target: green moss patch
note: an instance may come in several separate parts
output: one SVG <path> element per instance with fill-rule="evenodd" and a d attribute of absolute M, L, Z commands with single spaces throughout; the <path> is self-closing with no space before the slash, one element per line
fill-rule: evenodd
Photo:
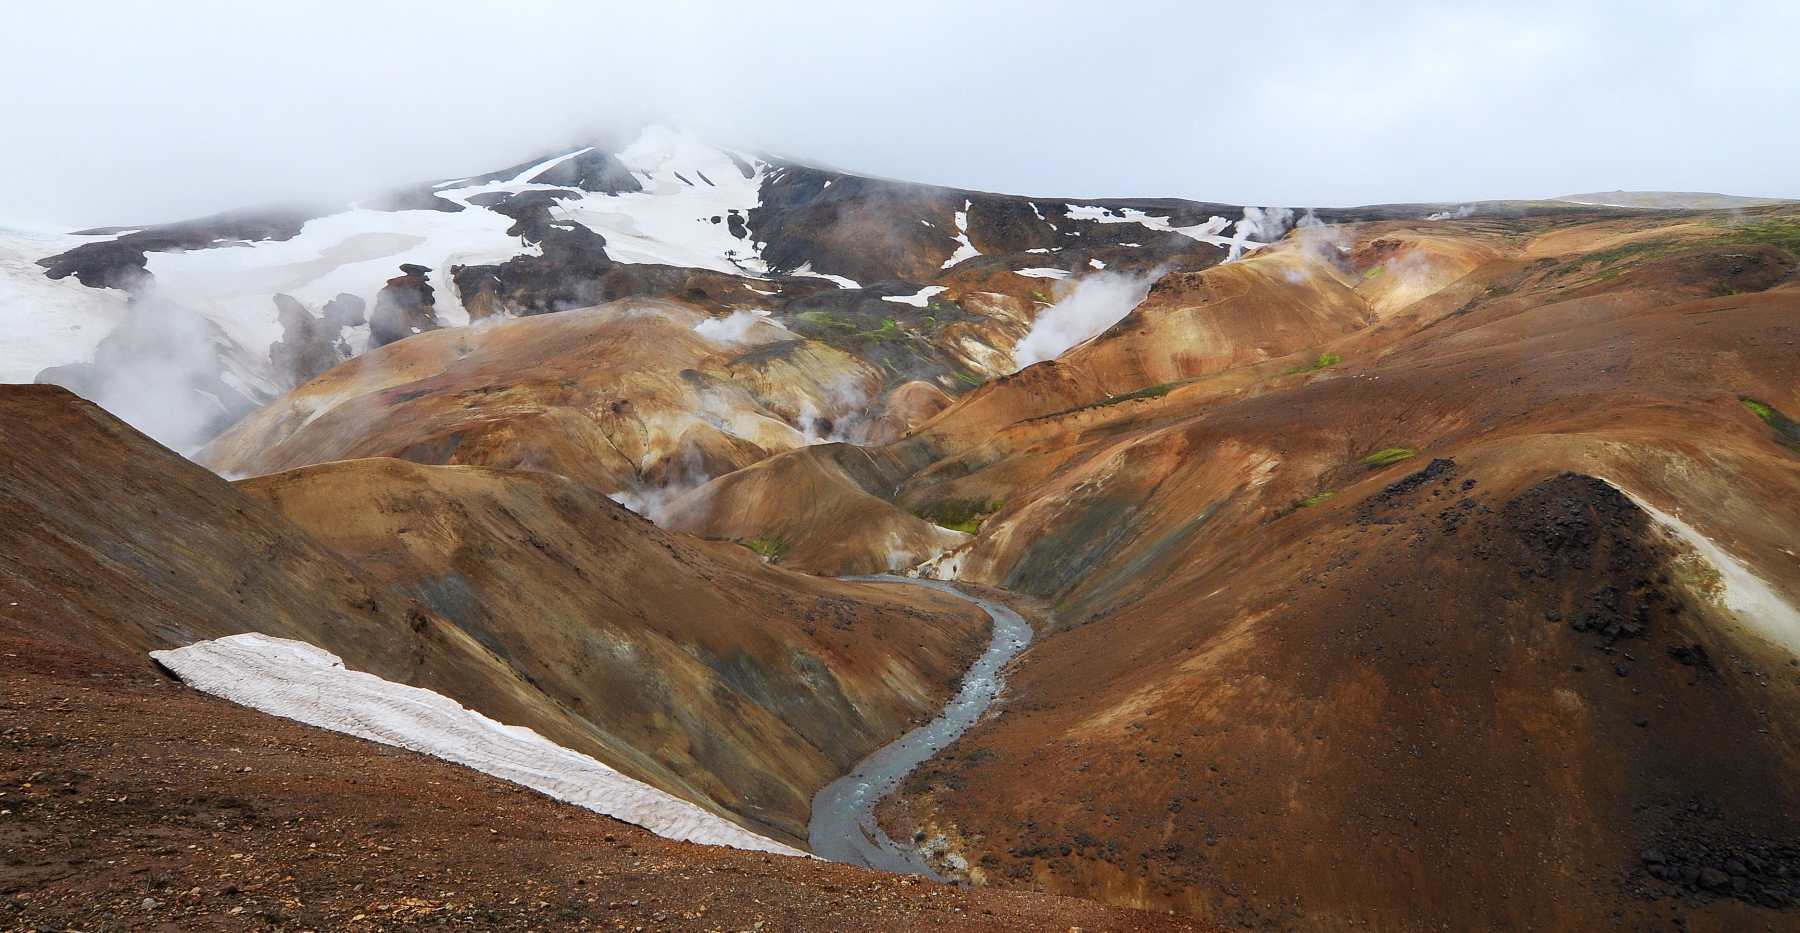
<path fill-rule="evenodd" d="M 1002 499 L 960 501 L 941 503 L 926 509 L 912 511 L 915 516 L 951 530 L 973 535 L 978 533 L 985 519 L 999 510 L 1004 503 Z"/>
<path fill-rule="evenodd" d="M 1800 424 L 1789 418 L 1783 413 L 1766 403 L 1746 397 L 1741 397 L 1740 401 L 1775 431 L 1775 443 L 1795 453 L 1800 453 Z"/>
<path fill-rule="evenodd" d="M 1378 469 L 1412 458 L 1418 454 L 1417 450 L 1404 447 L 1391 447 L 1373 453 L 1361 459 L 1361 463 L 1372 469 Z"/>
<path fill-rule="evenodd" d="M 791 548 L 791 541 L 784 536 L 760 536 L 750 539 L 736 539 L 734 542 L 754 552 L 770 563 L 775 563 L 785 558 Z"/>

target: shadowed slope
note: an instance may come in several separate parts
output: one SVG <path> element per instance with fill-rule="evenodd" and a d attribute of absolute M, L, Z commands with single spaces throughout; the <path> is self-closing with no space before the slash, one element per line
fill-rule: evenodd
<path fill-rule="evenodd" d="M 811 794 L 868 750 L 895 736 L 952 690 L 967 659 L 980 650 L 985 621 L 974 609 L 927 594 L 813 580 L 766 567 L 736 547 L 685 544 L 574 482 L 540 474 L 425 467 L 393 461 L 359 461 L 258 480 L 254 489 L 368 568 L 363 570 L 267 506 L 59 388 L 9 387 L 0 393 L 0 517 L 10 535 L 0 572 L 12 627 L 143 667 L 148 651 L 251 630 L 309 642 L 343 657 L 349 667 L 436 691 L 505 723 L 525 726 L 687 800 L 737 813 L 761 831 L 802 838 Z"/>
<path fill-rule="evenodd" d="M 712 799 L 752 820 L 803 839 L 813 793 L 941 701 L 984 642 L 984 619 L 961 603 L 913 588 L 876 588 L 800 576 L 766 566 L 745 549 L 670 535 L 604 497 L 559 476 L 468 467 L 432 467 L 380 459 L 337 462 L 242 481 L 239 486 L 379 578 L 449 618 L 560 704 L 593 721 Z"/>

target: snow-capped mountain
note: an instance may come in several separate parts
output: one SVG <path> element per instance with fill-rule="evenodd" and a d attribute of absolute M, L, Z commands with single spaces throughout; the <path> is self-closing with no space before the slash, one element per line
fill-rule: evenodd
<path fill-rule="evenodd" d="M 1236 208 L 1180 201 L 1088 202 L 983 194 L 861 177 L 717 147 L 667 127 L 653 126 L 617 153 L 587 146 L 485 175 L 426 184 L 328 213 L 236 213 L 160 226 L 100 229 L 73 234 L 0 230 L 0 315 L 12 339 L 0 357 L 0 381 L 57 381 L 107 405 L 170 443 L 189 449 L 264 401 L 356 354 L 412 333 L 494 317 L 564 310 L 628 296 L 684 297 L 716 312 L 751 309 L 766 313 L 825 288 L 853 292 L 879 284 L 890 301 L 954 301 L 976 291 L 1016 298 L 1013 314 L 1028 325 L 1059 279 L 1100 271 L 1205 266 L 1225 256 Z M 1237 220 L 1238 242 L 1262 230 Z M 991 354 L 983 369 L 1005 369 L 1005 361 Z"/>

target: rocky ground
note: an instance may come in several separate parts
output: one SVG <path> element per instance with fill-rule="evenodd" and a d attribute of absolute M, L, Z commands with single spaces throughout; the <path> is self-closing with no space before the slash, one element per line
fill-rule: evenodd
<path fill-rule="evenodd" d="M 1192 921 L 1053 896 L 973 890 L 832 864 L 678 843 L 446 763 L 265 716 L 96 656 L 49 646 L 16 629 L 0 632 L 6 674 L 0 682 L 0 929 L 23 931 L 440 929 L 769 931 L 920 930 L 1176 931 L 1217 929 Z"/>

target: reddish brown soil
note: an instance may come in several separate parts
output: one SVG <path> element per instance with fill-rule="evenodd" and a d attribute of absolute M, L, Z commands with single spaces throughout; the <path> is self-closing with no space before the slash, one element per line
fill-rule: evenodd
<path fill-rule="evenodd" d="M 1049 896 L 965 889 L 826 863 L 675 842 L 447 763 L 261 715 L 106 659 L 21 636 L 15 627 L 0 639 L 0 930 L 353 930 L 466 929 L 735 931 L 945 930 L 1168 931 L 1217 929 L 1176 918 Z"/>
<path fill-rule="evenodd" d="M 1800 463 L 1782 419 L 1753 414 L 1741 398 L 1799 411 L 1793 255 L 1735 232 L 1725 244 L 1639 219 L 1558 232 L 1502 224 L 1465 231 L 1501 256 L 1398 308 L 1417 280 L 1392 287 L 1418 234 L 1398 227 L 1363 229 L 1354 269 L 1390 263 L 1355 291 L 1391 303 L 1368 327 L 1309 350 L 1130 397 L 1038 416 L 1048 400 L 1080 400 L 1088 382 L 1073 366 L 1031 370 L 968 395 L 902 447 L 948 445 L 948 455 L 907 482 L 903 505 L 1004 500 L 960 562 L 961 577 L 1025 590 L 1051 603 L 1056 627 L 1023 657 L 998 712 L 918 773 L 888 817 L 896 828 L 946 835 L 980 883 L 1096 897 L 1263 929 L 1675 929 L 1794 928 L 1800 861 L 1800 671 L 1757 619 L 1725 610 L 1703 564 L 1596 477 L 1606 477 L 1695 526 L 1791 601 L 1800 589 Z M 1392 446 L 1421 452 L 1403 464 L 1372 470 L 1362 458 Z"/>

